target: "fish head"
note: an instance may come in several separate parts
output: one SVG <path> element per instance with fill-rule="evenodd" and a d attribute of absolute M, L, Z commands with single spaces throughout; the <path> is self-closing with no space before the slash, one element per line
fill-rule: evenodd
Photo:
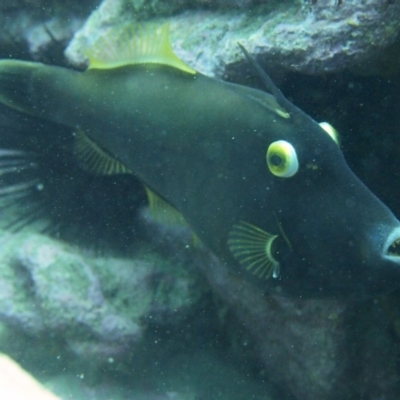
<path fill-rule="evenodd" d="M 390 291 L 400 286 L 400 223 L 386 206 L 360 181 L 347 165 L 340 149 L 338 137 L 329 125 L 317 123 L 303 113 L 297 113 L 291 122 L 291 130 L 269 143 L 266 152 L 266 163 L 274 183 L 274 193 L 278 201 L 274 202 L 273 211 L 279 226 L 278 235 L 284 239 L 285 245 L 281 245 L 275 257 L 280 263 L 280 285 L 285 292 L 307 296 L 333 296 L 355 298 L 365 298 Z"/>
<path fill-rule="evenodd" d="M 301 111 L 293 107 L 290 117 L 281 118 L 281 124 L 276 123 L 265 132 L 263 173 L 256 186 L 261 188 L 257 195 L 252 195 L 246 216 L 231 229 L 227 245 L 233 255 L 252 280 L 268 290 L 272 287 L 275 292 L 292 296 L 311 297 L 329 297 L 361 299 L 391 291 L 400 286 L 400 223 L 392 213 L 356 176 L 348 166 L 341 151 L 338 135 L 332 127 L 325 123 L 319 124 Z M 258 206 L 254 206 L 253 198 L 260 198 Z"/>

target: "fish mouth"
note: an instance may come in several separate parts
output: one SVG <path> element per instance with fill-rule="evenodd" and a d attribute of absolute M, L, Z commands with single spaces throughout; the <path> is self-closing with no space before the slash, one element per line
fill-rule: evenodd
<path fill-rule="evenodd" d="M 384 258 L 394 261 L 400 264 L 400 227 L 398 227 L 393 230 L 388 237 L 384 246 L 383 250 L 383 254 Z"/>

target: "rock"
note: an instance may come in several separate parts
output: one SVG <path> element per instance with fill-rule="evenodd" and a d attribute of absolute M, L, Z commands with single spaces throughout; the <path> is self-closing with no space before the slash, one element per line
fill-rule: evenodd
<path fill-rule="evenodd" d="M 197 339 L 191 336 L 199 328 L 199 336 L 206 325 L 213 338 L 230 343 L 224 350 L 225 357 L 241 366 L 249 364 L 262 380 L 281 387 L 281 395 L 303 400 L 324 399 L 351 399 L 361 396 L 370 399 L 384 396 L 387 400 L 396 400 L 399 391 L 397 359 L 400 354 L 393 331 L 400 318 L 396 308 L 396 297 L 388 296 L 380 301 L 349 303 L 326 300 L 307 300 L 268 296 L 229 272 L 229 268 L 204 249 L 190 246 L 190 233 L 185 229 L 156 224 L 145 214 L 151 247 L 146 246 L 132 259 L 97 258 L 40 235 L 20 235 L 3 238 L 0 278 L 0 317 L 10 327 L 0 332 L 1 346 L 15 352 L 15 336 L 20 331 L 34 337 L 38 347 L 20 341 L 16 353 L 34 361 L 43 343 L 54 343 L 45 347 L 48 359 L 42 368 L 55 363 L 50 354 L 61 355 L 61 365 L 69 365 L 66 356 L 54 339 L 64 341 L 80 362 L 96 359 L 95 369 L 116 370 L 128 374 L 140 365 L 150 376 L 160 373 L 163 381 L 166 377 L 164 360 L 158 372 L 150 369 L 162 359 L 168 359 L 179 349 L 177 342 L 187 343 Z M 219 297 L 219 320 L 199 321 L 202 313 L 210 312 L 203 306 L 196 308 L 203 293 L 192 268 L 198 268 L 206 277 L 215 294 Z M 76 386 L 71 382 L 62 390 L 88 391 L 95 394 L 99 389 L 88 389 L 86 380 Z M 197 357 L 184 347 L 180 350 L 188 363 Z M 197 320 L 201 325 L 188 329 L 185 320 L 189 316 L 190 326 Z M 259 383 L 250 393 L 258 393 L 264 384 Z M 85 370 L 77 375 L 89 376 L 96 371 Z M 171 370 L 168 378 L 172 383 L 177 379 Z M 65 382 L 61 377 L 49 380 L 56 382 Z M 114 390 L 112 382 L 107 382 L 108 390 Z M 187 271 L 179 266 L 192 265 Z M 190 336 L 184 340 L 181 331 Z M 229 369 L 229 376 L 236 376 Z"/>
<path fill-rule="evenodd" d="M 110 357 L 117 358 L 140 343 L 150 319 L 153 324 L 164 325 L 176 325 L 189 314 L 201 296 L 202 290 L 196 283 L 196 275 L 175 266 L 165 259 L 149 252 L 133 259 L 98 258 L 78 253 L 72 248 L 40 235 L 29 234 L 10 236 L 1 256 L 3 266 L 0 272 L 0 315 L 2 320 L 21 331 L 36 337 L 51 335 L 61 337 L 68 343 L 70 349 L 83 359 L 96 357 L 105 364 Z"/>
<path fill-rule="evenodd" d="M 172 27 L 172 36 L 175 52 L 196 70 L 211 76 L 235 75 L 243 72 L 242 66 L 244 58 L 236 43 L 241 42 L 253 56 L 267 60 L 268 72 L 296 71 L 308 74 L 319 74 L 358 68 L 365 60 L 374 59 L 396 41 L 400 27 L 400 3 L 380 0 L 356 1 L 319 0 L 312 2 L 304 0 L 300 2 L 273 3 L 267 2 L 243 8 L 237 7 L 208 10 L 195 9 L 171 16 L 170 10 L 166 11 L 158 10 L 157 19 L 162 23 L 167 15 Z M 141 15 L 139 11 L 147 4 L 128 7 L 126 0 L 104 0 L 99 8 L 94 11 L 83 27 L 76 34 L 65 52 L 71 63 L 82 67 L 87 62 L 81 50 L 90 46 L 105 29 L 125 21 L 135 22 Z"/>
<path fill-rule="evenodd" d="M 249 393 L 259 400 L 273 399 L 271 385 L 258 382 L 219 353 L 219 324 L 213 310 L 213 297 L 196 272 L 193 255 L 191 233 L 185 228 L 172 228 L 150 223 L 163 237 L 156 249 L 142 242 L 132 256 L 122 259 L 107 257 L 94 257 L 83 250 L 31 232 L 14 235 L 2 234 L 0 281 L 2 287 L 15 289 L 6 291 L 0 305 L 0 348 L 10 353 L 24 364 L 25 368 L 40 375 L 40 380 L 63 398 L 139 400 L 147 399 L 162 400 L 189 400 L 195 398 L 217 398 L 239 400 L 248 398 Z M 27 309 L 35 324 L 26 325 Z"/>
<path fill-rule="evenodd" d="M 92 0 L 81 2 L 51 2 L 47 0 L 22 0 L 13 2 L 5 2 L 0 5 L 0 21 L 2 28 L 0 36 L 0 58 L 10 58 L 8 57 L 39 60 L 54 64 L 65 64 L 65 59 L 63 55 L 63 50 L 75 31 L 82 25 L 90 10 L 96 4 Z"/>

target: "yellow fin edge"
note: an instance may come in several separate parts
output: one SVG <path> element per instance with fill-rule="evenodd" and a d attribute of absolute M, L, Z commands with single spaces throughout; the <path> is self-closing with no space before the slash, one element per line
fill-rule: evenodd
<path fill-rule="evenodd" d="M 148 200 L 151 216 L 158 222 L 167 224 L 172 225 L 188 226 L 182 214 L 174 207 L 145 185 L 145 188 Z"/>
<path fill-rule="evenodd" d="M 166 65 L 173 67 L 193 75 L 197 72 L 189 66 L 176 55 L 173 50 L 169 39 L 170 27 L 169 23 L 160 26 L 150 23 L 143 23 L 141 24 L 125 24 L 112 28 L 98 39 L 93 46 L 85 51 L 84 54 L 89 60 L 89 69 L 111 69 L 129 65 L 152 63 Z"/>

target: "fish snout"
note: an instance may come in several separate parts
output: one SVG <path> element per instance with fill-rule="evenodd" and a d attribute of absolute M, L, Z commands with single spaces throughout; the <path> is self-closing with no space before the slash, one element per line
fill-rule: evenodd
<path fill-rule="evenodd" d="M 399 226 L 393 229 L 389 234 L 383 247 L 382 256 L 386 259 L 390 261 L 392 261 L 400 265 L 400 224 Z"/>

